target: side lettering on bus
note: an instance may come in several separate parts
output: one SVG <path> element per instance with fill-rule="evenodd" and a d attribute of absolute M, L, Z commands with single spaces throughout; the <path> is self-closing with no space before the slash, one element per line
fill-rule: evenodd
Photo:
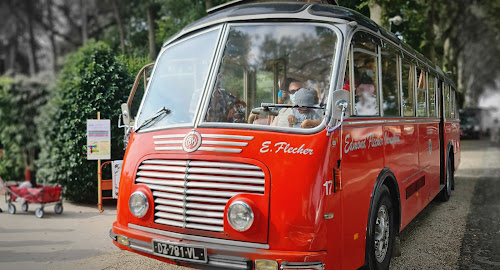
<path fill-rule="evenodd" d="M 400 141 L 400 137 L 396 135 L 390 136 L 388 132 L 385 132 L 384 137 L 376 137 L 371 133 L 367 135 L 364 139 L 355 141 L 351 136 L 351 134 L 346 134 L 345 139 L 345 143 L 344 152 L 347 153 L 358 150 L 363 149 L 367 149 L 376 148 L 385 145 L 395 144 Z"/>
<path fill-rule="evenodd" d="M 305 144 L 303 144 L 299 147 L 295 147 L 286 142 L 278 142 L 274 144 L 274 147 L 270 147 L 272 142 L 270 141 L 264 141 L 260 150 L 261 154 L 262 153 L 272 152 L 277 153 L 281 152 L 289 154 L 313 155 L 313 149 L 305 148 Z"/>

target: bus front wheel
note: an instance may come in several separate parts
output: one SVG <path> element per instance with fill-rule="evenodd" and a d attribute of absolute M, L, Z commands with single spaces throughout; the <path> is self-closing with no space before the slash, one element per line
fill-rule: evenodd
<path fill-rule="evenodd" d="M 367 265 L 370 270 L 376 270 L 389 269 L 389 267 L 394 241 L 395 232 L 394 231 L 394 225 L 395 217 L 393 204 L 388 186 L 382 185 L 376 195 L 368 226 L 368 232 L 366 252 L 367 252 L 366 256 L 368 265 Z"/>

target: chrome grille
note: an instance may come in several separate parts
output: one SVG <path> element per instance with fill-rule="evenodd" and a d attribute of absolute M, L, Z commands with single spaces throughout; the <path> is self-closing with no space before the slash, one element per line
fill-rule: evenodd
<path fill-rule="evenodd" d="M 153 193 L 155 208 L 155 223 L 184 228 L 222 232 L 225 206 L 230 198 L 240 193 L 264 194 L 265 186 L 265 175 L 261 168 L 254 165 L 229 162 L 197 161 L 189 160 L 146 160 L 139 167 L 136 178 L 136 183 L 148 186 Z"/>

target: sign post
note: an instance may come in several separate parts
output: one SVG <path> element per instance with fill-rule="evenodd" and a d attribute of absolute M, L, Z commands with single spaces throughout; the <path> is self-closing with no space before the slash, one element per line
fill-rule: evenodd
<path fill-rule="evenodd" d="M 97 160 L 98 164 L 98 208 L 101 213 L 103 211 L 102 204 L 101 181 L 102 183 L 101 160 L 102 159 L 108 160 L 111 159 L 111 148 L 110 125 L 110 119 L 100 120 L 100 111 L 97 114 L 97 120 L 91 119 L 87 119 L 87 160 Z"/>

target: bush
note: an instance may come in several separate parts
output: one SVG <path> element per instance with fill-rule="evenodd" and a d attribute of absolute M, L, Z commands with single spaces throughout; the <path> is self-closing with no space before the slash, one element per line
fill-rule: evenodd
<path fill-rule="evenodd" d="M 47 85 L 49 84 L 50 76 L 40 75 L 35 77 L 18 76 L 10 77 L 8 76 L 0 77 L 0 141 L 2 141 L 4 148 L 4 157 L 0 159 L 0 175 L 3 179 L 14 180 L 20 180 L 24 179 L 24 169 L 33 170 L 35 159 L 39 151 L 39 146 L 36 134 L 37 128 L 34 122 L 34 118 L 40 114 L 41 107 L 47 102 Z"/>
<path fill-rule="evenodd" d="M 40 144 L 43 146 L 37 163 L 38 167 L 37 177 L 63 186 L 66 198 L 78 202 L 95 202 L 97 198 L 97 162 L 87 160 L 86 143 L 86 119 L 97 119 L 97 112 L 100 111 L 101 119 L 111 119 L 111 142 L 112 160 L 123 159 L 123 130 L 118 129 L 117 122 L 121 103 L 126 102 L 135 74 L 130 73 L 124 61 L 115 55 L 107 44 L 91 41 L 76 52 L 71 54 L 67 58 L 49 102 L 38 119 Z"/>

